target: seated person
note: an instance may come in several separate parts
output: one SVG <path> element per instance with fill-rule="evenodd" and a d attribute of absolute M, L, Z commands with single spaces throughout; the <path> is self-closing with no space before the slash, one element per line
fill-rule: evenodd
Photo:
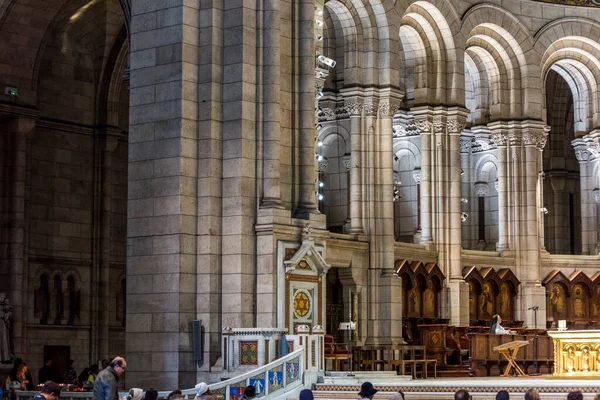
<path fill-rule="evenodd" d="M 502 318 L 497 314 L 493 316 L 490 328 L 490 334 L 494 334 L 505 335 L 512 334 L 512 332 L 508 329 L 506 329 L 501 326 Z"/>

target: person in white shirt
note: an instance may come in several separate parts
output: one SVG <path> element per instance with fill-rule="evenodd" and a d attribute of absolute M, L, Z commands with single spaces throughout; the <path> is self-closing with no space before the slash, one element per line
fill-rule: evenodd
<path fill-rule="evenodd" d="M 508 329 L 506 329 L 501 326 L 502 318 L 497 314 L 493 316 L 490 328 L 490 334 L 494 334 L 505 335 L 512 334 L 512 332 Z"/>

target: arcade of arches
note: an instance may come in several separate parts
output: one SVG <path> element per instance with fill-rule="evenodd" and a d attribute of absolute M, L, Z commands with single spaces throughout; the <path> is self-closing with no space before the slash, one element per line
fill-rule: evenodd
<path fill-rule="evenodd" d="M 330 333 L 345 319 L 357 321 L 354 344 L 389 344 L 403 341 L 403 318 L 442 318 L 457 326 L 485 320 L 498 310 L 532 328 L 534 323 L 529 307 L 539 305 L 538 328 L 553 324 L 558 317 L 581 321 L 600 312 L 596 280 L 600 265 L 600 9 L 593 1 L 471 0 L 275 0 L 256 1 L 0 0 L 0 217 L 0 289 L 13 302 L 12 349 L 36 370 L 53 345 L 67 345 L 79 366 L 122 353 L 128 358 L 127 385 L 164 388 L 187 387 L 210 376 L 211 368 L 219 363 L 222 327 L 291 327 L 297 323 L 322 323 Z M 192 362 L 191 325 L 201 319 L 204 335 L 204 360 Z M 301 290 L 302 314 L 288 307 L 289 290 Z M 294 283 L 291 272 L 318 276 Z"/>

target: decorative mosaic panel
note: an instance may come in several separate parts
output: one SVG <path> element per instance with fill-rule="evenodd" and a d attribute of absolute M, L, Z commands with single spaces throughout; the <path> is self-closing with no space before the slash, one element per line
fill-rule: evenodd
<path fill-rule="evenodd" d="M 226 398 L 226 387 L 221 388 L 212 390 L 211 391 L 211 395 L 216 399 L 222 399 Z"/>
<path fill-rule="evenodd" d="M 286 384 L 289 384 L 299 379 L 300 375 L 300 369 L 299 358 L 295 358 L 285 363 L 287 364 L 286 365 Z"/>
<path fill-rule="evenodd" d="M 242 365 L 252 366 L 258 364 L 258 341 L 239 341 L 239 364 Z"/>
<path fill-rule="evenodd" d="M 256 396 L 257 398 L 264 397 L 265 395 L 265 373 L 264 373 L 251 377 L 249 380 L 249 384 L 255 387 L 256 391 Z"/>
<path fill-rule="evenodd" d="M 246 380 L 244 380 L 231 385 L 230 386 L 230 391 L 229 389 L 230 395 L 230 399 L 233 400 L 239 400 L 243 395 L 246 384 Z"/>
<path fill-rule="evenodd" d="M 268 371 L 268 377 L 269 393 L 273 393 L 273 392 L 283 388 L 283 365 L 280 365 Z"/>
<path fill-rule="evenodd" d="M 294 295 L 294 312 L 297 318 L 301 318 L 305 319 L 309 318 L 312 313 L 312 296 L 310 292 L 302 289 L 303 290 L 297 290 Z"/>

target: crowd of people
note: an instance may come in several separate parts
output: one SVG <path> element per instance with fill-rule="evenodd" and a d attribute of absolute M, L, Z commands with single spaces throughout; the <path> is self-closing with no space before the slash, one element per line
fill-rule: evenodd
<path fill-rule="evenodd" d="M 58 400 L 62 389 L 65 384 L 72 385 L 86 385 L 93 389 L 95 400 L 158 400 L 158 393 L 155 389 L 144 390 L 140 388 L 131 388 L 125 398 L 119 399 L 117 391 L 119 380 L 126 370 L 128 362 L 122 357 L 116 357 L 109 362 L 105 359 L 98 365 L 92 365 L 77 376 L 74 360 L 70 360 L 63 377 L 63 385 L 53 382 L 52 359 L 47 359 L 39 372 L 39 381 L 44 382 L 39 393 L 35 395 L 33 400 Z M 6 388 L 10 390 L 34 390 L 35 386 L 31 374 L 22 359 L 18 358 L 14 363 L 13 367 L 6 381 Z M 195 386 L 195 400 L 213 400 L 208 384 L 201 382 Z M 358 395 L 361 400 L 372 400 L 378 391 L 371 382 L 364 382 Z M 239 400 L 251 400 L 257 397 L 256 387 L 247 385 L 240 394 Z M 537 389 L 533 388 L 526 391 L 524 395 L 524 400 L 541 400 L 540 395 Z M 468 400 L 473 399 L 466 389 L 460 389 L 454 393 L 454 400 Z M 166 400 L 187 400 L 180 390 L 176 390 L 168 394 Z M 299 395 L 299 400 L 315 400 L 311 389 L 303 389 Z M 581 391 L 572 391 L 567 395 L 566 400 L 583 400 L 583 395 Z M 510 394 L 505 390 L 500 390 L 496 396 L 496 400 L 510 400 Z M 405 400 L 403 392 L 397 392 L 390 395 L 389 400 Z M 595 396 L 595 400 L 600 400 L 600 393 Z"/>

